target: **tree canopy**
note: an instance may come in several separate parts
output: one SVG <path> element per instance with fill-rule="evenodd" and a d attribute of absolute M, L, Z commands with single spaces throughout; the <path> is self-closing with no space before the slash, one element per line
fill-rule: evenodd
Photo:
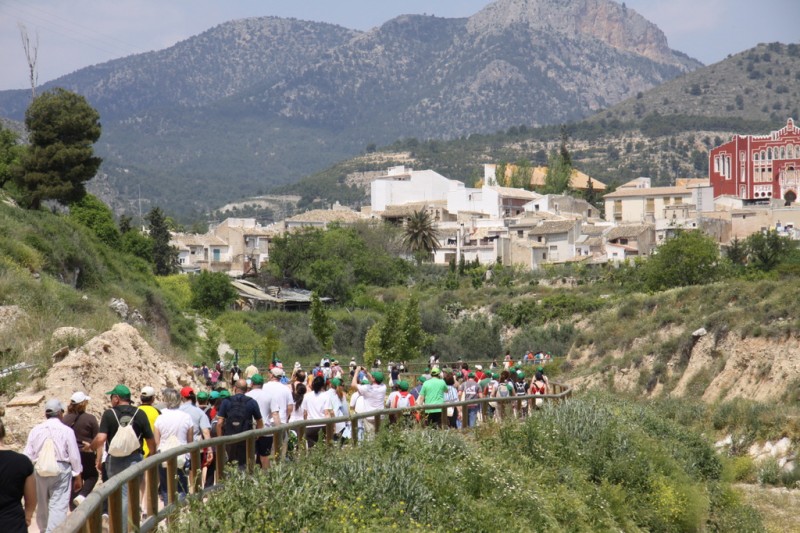
<path fill-rule="evenodd" d="M 166 217 L 160 208 L 154 207 L 145 217 L 149 225 L 149 233 L 153 243 L 152 254 L 154 265 L 154 270 L 157 275 L 168 275 L 177 272 L 177 250 L 169 244 L 170 238 L 170 233 Z"/>
<path fill-rule="evenodd" d="M 712 238 L 696 230 L 691 231 L 683 231 L 660 247 L 657 254 L 649 259 L 644 265 L 644 280 L 646 288 L 650 290 L 660 290 L 681 286 L 705 284 L 719 279 L 723 273 L 718 245 Z"/>
<path fill-rule="evenodd" d="M 82 96 L 61 88 L 57 88 L 43 93 L 34 99 L 26 112 L 25 123 L 30 135 L 30 144 L 21 159 L 21 170 L 15 178 L 22 197 L 21 202 L 32 208 L 38 208 L 43 200 L 51 199 L 67 204 L 80 200 L 85 194 L 85 183 L 94 177 L 102 161 L 99 157 L 94 156 L 93 145 L 101 135 L 100 115 Z"/>
<path fill-rule="evenodd" d="M 225 310 L 230 304 L 234 302 L 237 296 L 237 292 L 231 284 L 228 276 L 224 273 L 217 273 L 204 271 L 193 278 L 191 285 L 191 303 L 193 308 L 203 313 L 213 315 Z"/>

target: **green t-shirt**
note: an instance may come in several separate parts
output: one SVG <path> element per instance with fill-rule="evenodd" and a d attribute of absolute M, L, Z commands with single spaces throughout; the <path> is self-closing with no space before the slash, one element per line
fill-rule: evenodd
<path fill-rule="evenodd" d="M 444 403 L 444 396 L 447 390 L 447 384 L 441 378 L 433 377 L 424 383 L 420 391 L 420 395 L 424 397 L 424 404 L 431 404 L 431 405 Z M 426 410 L 426 412 L 441 412 L 441 409 L 433 409 L 431 410 Z"/>

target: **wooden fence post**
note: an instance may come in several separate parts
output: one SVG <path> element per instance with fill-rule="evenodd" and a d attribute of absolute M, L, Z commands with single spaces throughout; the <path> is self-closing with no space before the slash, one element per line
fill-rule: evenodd
<path fill-rule="evenodd" d="M 188 478 L 189 485 L 188 489 L 190 494 L 195 494 L 202 491 L 202 472 L 201 453 L 201 449 L 197 449 L 190 452 L 190 463 L 189 480 Z"/>
<path fill-rule="evenodd" d="M 128 481 L 128 512 L 126 518 L 132 526 L 134 531 L 139 529 L 141 519 L 140 496 L 140 480 L 139 476 L 135 476 Z"/>
<path fill-rule="evenodd" d="M 333 443 L 333 439 L 335 431 L 335 429 L 334 424 L 330 422 L 326 424 L 325 429 L 325 440 L 327 445 L 331 445 Z"/>
<path fill-rule="evenodd" d="M 158 465 L 155 465 L 147 470 L 145 474 L 145 481 L 146 485 L 145 496 L 145 509 L 149 517 L 150 516 L 156 516 L 158 509 L 158 488 L 159 482 Z"/>
<path fill-rule="evenodd" d="M 354 447 L 358 445 L 358 441 L 359 421 L 358 419 L 351 419 L 351 437 L 352 443 Z"/>
<path fill-rule="evenodd" d="M 215 483 L 220 483 L 224 478 L 224 468 L 227 461 L 226 448 L 224 444 L 217 444 L 215 448 L 216 448 L 215 459 Z"/>
<path fill-rule="evenodd" d="M 121 533 L 122 531 L 123 520 L 122 511 L 122 503 L 121 488 L 119 488 L 109 495 L 108 502 L 109 526 L 109 533 Z"/>
<path fill-rule="evenodd" d="M 255 457 L 256 453 L 255 442 L 255 437 L 251 435 L 247 437 L 246 442 L 246 467 L 248 472 L 252 473 L 255 467 Z"/>

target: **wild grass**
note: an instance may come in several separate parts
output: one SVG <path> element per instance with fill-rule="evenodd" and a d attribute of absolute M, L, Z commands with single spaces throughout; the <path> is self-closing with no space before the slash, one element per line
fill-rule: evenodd
<path fill-rule="evenodd" d="M 521 423 L 489 424 L 468 435 L 437 430 L 387 431 L 356 449 L 316 447 L 308 457 L 294 463 L 283 463 L 252 476 L 233 473 L 226 490 L 193 504 L 170 529 L 175 531 L 230 530 L 255 522 L 266 531 L 354 531 L 384 529 L 444 531 L 538 530 L 543 531 L 704 531 L 760 531 L 760 518 L 732 494 L 728 482 L 721 480 L 721 463 L 703 436 L 663 417 L 647 405 L 607 395 L 590 394 L 550 407 Z"/>

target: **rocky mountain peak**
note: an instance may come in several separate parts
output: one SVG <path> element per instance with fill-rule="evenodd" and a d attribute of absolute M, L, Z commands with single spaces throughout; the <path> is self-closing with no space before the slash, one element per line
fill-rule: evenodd
<path fill-rule="evenodd" d="M 497 0 L 469 19 L 467 26 L 470 33 L 487 34 L 500 34 L 516 26 L 522 26 L 535 31 L 556 32 L 576 39 L 585 38 L 596 39 L 619 50 L 633 53 L 661 63 L 683 67 L 685 62 L 669 48 L 665 34 L 654 24 L 648 21 L 634 10 L 610 0 Z"/>

